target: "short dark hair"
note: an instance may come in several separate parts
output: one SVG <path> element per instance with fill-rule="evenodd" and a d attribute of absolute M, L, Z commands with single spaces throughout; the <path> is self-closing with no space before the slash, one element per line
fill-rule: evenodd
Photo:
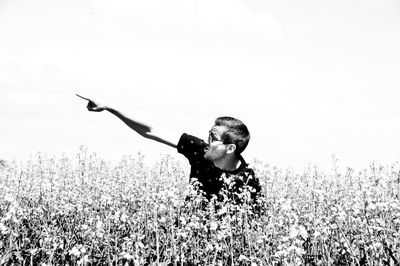
<path fill-rule="evenodd" d="M 228 129 L 222 134 L 221 139 L 225 144 L 235 144 L 236 146 L 235 154 L 240 155 L 244 151 L 248 144 L 250 139 L 250 134 L 247 127 L 241 120 L 231 117 L 224 116 L 226 117 L 220 117 L 215 120 L 215 126 L 223 126 Z"/>

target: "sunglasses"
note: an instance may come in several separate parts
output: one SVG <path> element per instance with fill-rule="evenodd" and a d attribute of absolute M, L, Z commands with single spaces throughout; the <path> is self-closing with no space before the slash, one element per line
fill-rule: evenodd
<path fill-rule="evenodd" d="M 208 142 L 209 144 L 213 142 L 220 141 L 218 142 L 222 142 L 222 144 L 227 144 L 223 142 L 221 138 L 216 132 L 212 131 L 209 132 Z"/>

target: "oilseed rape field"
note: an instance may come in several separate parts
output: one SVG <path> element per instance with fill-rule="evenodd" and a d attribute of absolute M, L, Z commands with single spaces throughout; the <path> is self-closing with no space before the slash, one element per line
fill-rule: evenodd
<path fill-rule="evenodd" d="M 55 158 L 39 152 L 28 160 L 21 162 L 8 162 L 0 167 L 0 265 L 252 265 L 400 265 L 400 164 L 396 162 L 388 166 L 372 164 L 361 171 L 334 168 L 329 174 L 319 171 L 317 167 L 310 167 L 300 173 L 271 166 L 255 159 L 250 163 L 262 185 L 262 195 L 256 203 L 249 201 L 246 190 L 242 195 L 244 203 L 239 205 L 232 204 L 227 193 L 222 201 L 208 202 L 189 185 L 188 167 L 170 156 L 162 156 L 151 165 L 145 163 L 143 156 L 125 156 L 117 163 L 109 163 L 82 146 L 74 158 Z"/>

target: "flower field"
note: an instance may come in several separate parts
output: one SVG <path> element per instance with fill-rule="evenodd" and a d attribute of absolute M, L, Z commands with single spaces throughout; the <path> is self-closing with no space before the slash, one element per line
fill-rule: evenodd
<path fill-rule="evenodd" d="M 313 166 L 301 173 L 275 168 L 256 160 L 251 164 L 260 180 L 263 188 L 263 195 L 256 204 L 231 205 L 229 200 L 207 204 L 188 184 L 188 167 L 169 156 L 162 157 L 151 165 L 146 164 L 141 156 L 125 157 L 117 164 L 112 164 L 87 151 L 83 146 L 74 158 L 64 157 L 57 159 L 39 153 L 26 162 L 9 162 L 0 168 L 0 265 L 252 265 L 400 265 L 400 163 L 389 166 L 372 165 L 359 173 L 349 169 L 336 169 L 327 175 Z"/>

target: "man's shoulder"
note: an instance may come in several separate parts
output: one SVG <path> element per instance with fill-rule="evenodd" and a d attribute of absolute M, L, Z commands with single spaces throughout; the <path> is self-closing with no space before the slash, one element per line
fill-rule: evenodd
<path fill-rule="evenodd" d="M 244 183 L 253 186 L 259 186 L 259 180 L 256 175 L 254 170 L 253 169 L 249 164 L 245 163 L 242 165 L 234 175 L 238 176 Z"/>
<path fill-rule="evenodd" d="M 238 170 L 237 175 L 239 175 L 245 177 L 246 179 L 251 178 L 256 178 L 256 176 L 254 171 L 252 167 L 247 164 L 244 165 Z"/>
<path fill-rule="evenodd" d="M 243 155 L 239 155 L 240 165 L 236 172 L 239 174 L 239 173 L 243 173 L 251 175 L 254 175 L 254 170 L 252 168 L 246 161 L 242 156 Z"/>
<path fill-rule="evenodd" d="M 255 176 L 255 173 L 252 167 L 247 164 L 243 167 L 243 168 L 242 172 L 248 175 Z"/>

